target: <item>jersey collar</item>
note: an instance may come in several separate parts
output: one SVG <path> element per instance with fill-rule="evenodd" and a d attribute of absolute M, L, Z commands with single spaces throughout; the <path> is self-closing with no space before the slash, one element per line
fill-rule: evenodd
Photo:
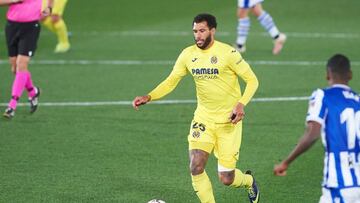
<path fill-rule="evenodd" d="M 195 45 L 198 50 L 204 53 L 208 53 L 209 52 L 216 46 L 217 46 L 217 42 L 218 43 L 215 39 L 214 42 L 211 47 L 205 50 L 202 49 L 196 46 L 196 43 Z"/>
<path fill-rule="evenodd" d="M 346 89 L 352 89 L 350 87 L 344 84 L 335 84 L 330 87 L 335 88 L 337 88 L 335 87 Z"/>

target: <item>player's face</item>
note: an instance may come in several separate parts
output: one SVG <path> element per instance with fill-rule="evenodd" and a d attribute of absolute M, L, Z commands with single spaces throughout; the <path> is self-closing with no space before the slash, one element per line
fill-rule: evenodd
<path fill-rule="evenodd" d="M 213 43 L 214 40 L 215 28 L 209 29 L 209 28 L 206 21 L 198 23 L 195 22 L 193 26 L 193 29 L 194 39 L 197 46 L 202 49 L 206 49 L 210 47 Z"/>

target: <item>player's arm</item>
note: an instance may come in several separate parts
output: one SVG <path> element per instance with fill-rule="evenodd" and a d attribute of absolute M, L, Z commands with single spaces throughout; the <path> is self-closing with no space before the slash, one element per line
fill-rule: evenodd
<path fill-rule="evenodd" d="M 246 84 L 246 86 L 243 94 L 238 103 L 234 108 L 232 112 L 232 115 L 230 115 L 231 122 L 235 124 L 241 120 L 242 120 L 245 115 L 244 107 L 247 105 L 255 93 L 259 85 L 258 79 L 252 70 L 249 65 L 241 56 L 237 51 L 232 51 L 229 57 L 230 66 L 235 73 L 240 77 L 243 79 Z"/>
<path fill-rule="evenodd" d="M 173 91 L 183 77 L 187 74 L 187 70 L 184 61 L 184 55 L 186 55 L 182 53 L 178 58 L 170 75 L 153 90 L 147 95 L 135 97 L 132 104 L 135 109 L 138 110 L 139 105 L 143 105 L 151 101 L 160 99 L 168 94 Z"/>
<path fill-rule="evenodd" d="M 315 121 L 309 121 L 307 124 L 306 130 L 296 146 L 286 159 L 285 159 L 279 164 L 274 166 L 274 175 L 279 176 L 284 176 L 286 175 L 286 171 L 289 165 L 299 156 L 310 148 L 316 141 L 320 136 L 321 130 L 321 124 Z"/>
<path fill-rule="evenodd" d="M 19 3 L 23 2 L 23 0 L 0 0 L 0 6 L 12 4 Z"/>
<path fill-rule="evenodd" d="M 41 17 L 43 18 L 51 15 L 54 3 L 54 0 L 47 0 L 47 5 L 42 12 L 42 13 Z"/>
<path fill-rule="evenodd" d="M 157 100 L 163 97 L 173 91 L 179 82 L 181 80 L 182 76 L 177 74 L 173 71 L 168 77 L 153 90 L 147 95 L 142 96 L 138 96 L 133 100 L 132 104 L 135 109 L 138 110 L 138 107 L 147 103 L 153 100 Z"/>
<path fill-rule="evenodd" d="M 274 174 L 278 176 L 286 176 L 286 171 L 290 163 L 303 153 L 309 149 L 315 142 L 319 137 L 321 133 L 321 128 L 325 118 L 326 106 L 323 102 L 324 94 L 323 90 L 317 89 L 319 90 L 314 91 L 310 98 L 308 110 L 307 117 L 306 116 L 307 125 L 306 129 L 302 137 L 299 141 L 297 145 L 289 155 L 286 159 L 285 159 L 279 164 L 274 167 Z"/>

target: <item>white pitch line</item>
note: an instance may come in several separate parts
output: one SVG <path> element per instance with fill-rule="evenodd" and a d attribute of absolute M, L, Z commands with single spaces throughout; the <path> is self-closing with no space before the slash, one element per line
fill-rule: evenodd
<path fill-rule="evenodd" d="M 84 36 L 98 36 L 119 37 L 157 37 L 161 36 L 170 37 L 186 37 L 194 35 L 189 31 L 170 31 L 148 30 L 149 31 L 143 30 L 135 30 L 131 31 L 85 31 L 87 32 L 81 31 L 74 31 L 70 33 L 75 36 L 77 35 Z M 325 38 L 346 39 L 355 39 L 360 38 L 360 34 L 356 33 L 333 33 L 303 32 L 286 32 L 287 36 L 293 38 L 322 38 L 327 39 Z M 248 36 L 255 36 L 268 37 L 268 33 L 264 32 L 250 32 Z M 219 36 L 231 36 L 237 34 L 234 32 L 223 31 L 223 32 L 219 31 L 216 35 Z"/>
<path fill-rule="evenodd" d="M 293 38 L 324 38 L 324 39 L 328 38 L 332 38 L 339 39 L 339 38 L 344 39 L 353 39 L 360 38 L 360 35 L 356 33 L 312 33 L 294 32 L 287 32 L 285 33 L 288 37 Z M 268 37 L 269 35 L 270 34 L 264 32 L 262 33 L 254 33 L 254 35 L 259 36 L 264 36 Z M 251 36 L 251 33 L 248 35 Z"/>
<path fill-rule="evenodd" d="M 156 65 L 165 65 L 169 66 L 173 65 L 176 61 L 168 60 L 33 60 L 30 64 L 43 65 L 80 65 L 84 66 L 89 65 L 110 65 L 123 66 Z M 253 61 L 249 60 L 248 62 L 252 65 L 266 65 L 275 66 L 273 65 L 280 66 L 325 66 L 325 62 L 321 61 L 279 61 L 263 60 L 259 60 Z M 353 61 L 350 63 L 354 66 L 360 66 L 360 61 Z M 0 60 L 0 64 L 8 64 L 8 60 Z"/>
<path fill-rule="evenodd" d="M 90 36 L 90 37 L 94 36 L 117 37 L 162 37 L 160 36 L 169 37 L 188 37 L 194 34 L 190 31 L 171 31 L 149 30 L 133 30 L 123 31 L 119 30 L 111 31 L 102 31 L 91 30 L 87 31 L 73 31 L 69 32 L 71 36 L 76 36 L 80 37 L 85 36 Z M 313 32 L 287 32 L 285 33 L 288 37 L 295 38 L 322 38 L 327 39 L 331 38 L 338 39 L 360 39 L 360 34 L 356 33 L 335 33 L 327 32 L 323 33 Z M 235 36 L 237 32 L 218 31 L 216 35 L 219 36 Z M 254 36 L 267 37 L 270 35 L 266 32 L 250 32 L 248 36 Z M 53 35 L 49 32 L 42 32 L 40 35 L 47 36 Z M 0 36 L 4 34 L 0 33 Z"/>
<path fill-rule="evenodd" d="M 132 105 L 132 101 L 101 101 L 97 102 L 42 102 L 39 104 L 40 106 L 59 107 L 63 107 L 67 106 L 71 107 L 80 106 L 128 106 Z M 252 102 L 277 102 L 296 101 L 301 101 L 308 100 L 309 97 L 270 97 L 268 98 L 256 98 L 252 99 Z M 168 104 L 196 104 L 197 100 L 162 100 L 158 101 L 155 101 L 148 104 L 151 104 L 161 105 Z M 18 106 L 28 106 L 28 103 L 18 103 Z M 0 106 L 6 106 L 9 104 L 5 103 L 0 103 Z"/>

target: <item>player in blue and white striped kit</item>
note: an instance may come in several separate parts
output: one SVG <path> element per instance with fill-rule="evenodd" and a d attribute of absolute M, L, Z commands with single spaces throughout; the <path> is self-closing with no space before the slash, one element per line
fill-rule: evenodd
<path fill-rule="evenodd" d="M 315 90 L 310 98 L 308 114 L 306 118 L 307 124 L 307 129 L 297 145 L 287 158 L 274 168 L 274 174 L 280 176 L 285 176 L 289 164 L 305 151 L 313 145 L 321 133 L 322 140 L 325 150 L 322 190 L 322 195 L 320 199 L 320 203 L 360 203 L 360 97 L 347 85 L 352 76 L 350 68 L 350 63 L 347 57 L 338 54 L 330 58 L 327 65 L 327 79 L 330 85 L 328 88 Z"/>
<path fill-rule="evenodd" d="M 250 27 L 250 19 L 248 16 L 249 10 L 256 16 L 259 22 L 262 26 L 269 34 L 273 38 L 274 42 L 274 46 L 272 51 L 275 56 L 280 53 L 286 40 L 286 35 L 280 32 L 275 24 L 271 15 L 264 10 L 262 6 L 263 0 L 238 0 L 238 8 L 237 13 L 238 19 L 237 32 L 236 47 L 239 52 L 243 53 L 247 50 L 245 45 L 247 37 Z"/>

